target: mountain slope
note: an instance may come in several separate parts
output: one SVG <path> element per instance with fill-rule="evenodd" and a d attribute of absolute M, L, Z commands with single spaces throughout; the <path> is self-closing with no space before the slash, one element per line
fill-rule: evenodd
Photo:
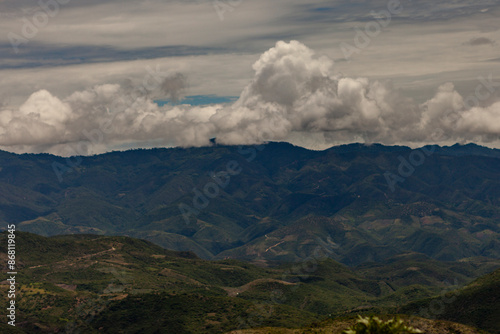
<path fill-rule="evenodd" d="M 381 261 L 402 252 L 419 252 L 440 260 L 456 260 L 473 256 L 500 257 L 500 161 L 498 151 L 474 145 L 428 148 L 423 151 L 400 146 L 392 146 L 354 144 L 335 147 L 324 151 L 311 151 L 285 143 L 269 143 L 261 146 L 218 146 L 186 149 L 178 148 L 116 152 L 95 156 L 66 159 L 45 154 L 30 154 L 18 155 L 0 151 L 0 219 L 2 226 L 16 222 L 18 229 L 48 236 L 57 234 L 92 233 L 107 235 L 127 235 L 145 238 L 167 248 L 182 251 L 190 250 L 207 259 L 239 258 L 261 262 L 302 260 L 311 240 L 330 238 L 339 248 L 331 257 L 352 267 L 367 261 Z M 416 160 L 416 156 L 424 156 L 424 161 Z"/>
<path fill-rule="evenodd" d="M 420 315 L 429 316 L 429 312 L 422 312 L 422 305 L 436 305 L 436 312 L 432 315 L 437 318 L 452 321 L 456 321 L 479 328 L 486 330 L 493 334 L 500 333 L 500 269 L 481 277 L 460 290 L 454 292 L 452 296 L 442 296 L 415 302 L 400 308 L 400 311 L 406 313 L 420 313 Z"/>
<path fill-rule="evenodd" d="M 499 260 L 477 259 L 471 262 L 440 262 L 421 255 L 409 254 L 391 259 L 384 264 L 366 264 L 357 268 L 351 268 L 327 258 L 327 245 L 320 245 L 309 254 L 308 260 L 268 267 L 261 267 L 234 260 L 209 261 L 198 258 L 193 253 L 169 251 L 147 241 L 133 238 L 91 235 L 67 235 L 48 238 L 24 232 L 16 232 L 16 245 L 18 264 L 16 280 L 17 325 L 25 333 L 82 332 L 87 333 L 112 332 L 217 333 L 244 328 L 253 328 L 266 326 L 296 328 L 331 317 L 355 315 L 359 313 L 382 313 L 406 303 L 434 296 L 444 289 L 456 288 L 500 266 Z M 8 284 L 6 280 L 0 282 L 1 306 L 6 308 Z M 0 252 L 3 273 L 7 272 L 7 253 L 3 247 Z M 0 245 L 5 245 L 7 234 L 0 235 Z"/>

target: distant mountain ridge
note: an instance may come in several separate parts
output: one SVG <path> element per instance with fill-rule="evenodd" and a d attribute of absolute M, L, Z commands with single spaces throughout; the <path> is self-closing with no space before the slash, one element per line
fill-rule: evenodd
<path fill-rule="evenodd" d="M 345 264 L 353 266 L 372 261 L 382 261 L 403 252 L 417 252 L 436 259 L 450 261 L 479 256 L 500 259 L 500 151 L 472 144 L 443 147 L 429 146 L 415 150 L 402 146 L 352 144 L 338 146 L 322 151 L 313 151 L 286 143 L 270 143 L 258 146 L 231 146 L 215 145 L 211 147 L 135 150 L 84 157 L 63 158 L 45 154 L 14 154 L 0 151 L 0 219 L 2 226 L 16 222 L 18 229 L 44 235 L 91 233 L 140 237 L 172 250 L 192 251 L 204 259 L 234 258 L 264 263 L 297 261 L 306 257 L 320 240 L 336 246 L 330 257 Z"/>
<path fill-rule="evenodd" d="M 493 149 L 478 145 L 476 144 L 470 143 L 465 145 L 457 144 L 450 146 L 445 146 L 441 147 L 436 145 L 432 146 L 425 146 L 428 147 L 433 147 L 437 150 L 435 152 L 442 155 L 461 156 L 486 156 L 491 157 L 500 158 L 500 149 Z"/>

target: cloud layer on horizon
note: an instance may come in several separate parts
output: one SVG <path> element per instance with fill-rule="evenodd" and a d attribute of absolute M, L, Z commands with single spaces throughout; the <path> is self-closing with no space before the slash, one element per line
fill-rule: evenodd
<path fill-rule="evenodd" d="M 263 51 L 268 49 L 278 40 L 299 40 L 321 54 L 325 54 L 336 61 L 336 69 L 352 77 L 362 76 L 374 80 L 393 80 L 396 85 L 421 102 L 425 101 L 438 86 L 446 82 L 455 82 L 458 91 L 465 95 L 474 88 L 476 76 L 485 73 L 500 76 L 500 61 L 491 61 L 498 57 L 500 30 L 498 23 L 500 3 L 494 0 L 459 0 L 452 3 L 442 0 L 400 1 L 403 10 L 392 16 L 389 24 L 360 52 L 354 54 L 347 62 L 340 46 L 343 42 L 353 44 L 356 34 L 397 0 L 276 0 L 272 2 L 261 0 L 221 1 L 231 6 L 222 15 L 222 22 L 212 0 L 152 0 L 60 1 L 59 10 L 48 19 L 20 45 L 16 54 L 8 37 L 12 33 L 22 37 L 24 29 L 37 18 L 43 21 L 43 9 L 39 3 L 53 3 L 57 0 L 37 1 L 20 0 L 0 2 L 0 59 L 0 100 L 14 108 L 18 107 L 35 91 L 46 89 L 56 96 L 65 96 L 92 86 L 121 81 L 127 78 L 141 79 L 143 67 L 159 65 L 184 74 L 190 82 L 189 95 L 238 95 L 251 77 L 251 65 Z"/>
<path fill-rule="evenodd" d="M 187 83 L 181 74 L 146 77 L 140 86 L 128 83 L 97 85 L 62 98 L 42 89 L 35 92 L 16 110 L 4 107 L 0 111 L 0 149 L 16 152 L 46 152 L 60 155 L 93 154 L 121 148 L 164 146 L 210 146 L 210 138 L 216 137 L 219 143 L 239 145 L 260 143 L 271 140 L 288 140 L 298 134 L 320 136 L 325 145 L 363 140 L 368 143 L 378 142 L 386 144 L 415 143 L 435 143 L 471 141 L 497 144 L 500 138 L 500 102 L 497 93 L 500 89 L 500 83 L 484 77 L 472 95 L 464 97 L 459 94 L 451 83 L 443 84 L 435 94 L 424 103 L 419 104 L 401 94 L 388 84 L 363 78 L 350 78 L 334 72 L 332 59 L 319 55 L 298 41 L 280 42 L 264 53 L 253 65 L 255 75 L 234 104 L 198 106 L 180 105 L 159 107 L 153 100 L 156 93 L 161 90 L 164 95 L 177 96 Z"/>

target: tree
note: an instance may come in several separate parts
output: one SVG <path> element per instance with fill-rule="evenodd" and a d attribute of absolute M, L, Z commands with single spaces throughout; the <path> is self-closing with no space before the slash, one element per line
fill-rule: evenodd
<path fill-rule="evenodd" d="M 402 334 L 423 333 L 421 330 L 408 326 L 398 317 L 385 321 L 382 320 L 377 317 L 364 317 L 359 316 L 356 324 L 342 332 L 344 334 Z"/>

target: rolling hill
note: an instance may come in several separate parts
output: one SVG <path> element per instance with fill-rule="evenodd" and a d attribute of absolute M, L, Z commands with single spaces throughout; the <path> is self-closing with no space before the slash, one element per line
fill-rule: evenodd
<path fill-rule="evenodd" d="M 327 318 L 351 317 L 361 313 L 384 313 L 408 303 L 435 296 L 445 289 L 454 289 L 472 281 L 480 275 L 489 273 L 500 266 L 500 261 L 491 259 L 454 262 L 440 262 L 421 255 L 409 254 L 391 259 L 387 262 L 351 268 L 330 259 L 319 251 L 308 260 L 271 267 L 261 267 L 235 260 L 208 261 L 199 258 L 191 252 L 178 252 L 167 250 L 147 241 L 126 237 L 114 237 L 82 234 L 47 237 L 17 231 L 16 244 L 18 262 L 17 289 L 17 323 L 21 333 L 46 333 L 64 330 L 70 332 L 145 333 L 218 333 L 239 329 L 270 326 L 287 328 L 302 327 Z M 1 281 L 2 306 L 7 300 L 8 281 Z M 0 252 L 2 272 L 6 272 L 7 255 L 4 249 Z M 0 244 L 6 244 L 6 233 L 1 233 Z M 494 310 L 498 301 L 486 307 Z"/>
<path fill-rule="evenodd" d="M 425 305 L 434 305 L 435 313 L 430 312 L 433 318 L 451 321 L 458 321 L 465 324 L 486 330 L 493 334 L 500 334 L 500 269 L 479 278 L 451 295 L 444 295 L 410 303 L 410 304 L 399 308 L 399 311 L 410 314 L 426 313 L 429 318 L 429 310 L 426 312 L 422 312 L 422 307 L 425 311 Z"/>
<path fill-rule="evenodd" d="M 400 255 L 385 262 L 351 268 L 330 259 L 321 252 L 311 255 L 310 260 L 269 267 L 261 267 L 235 260 L 206 261 L 191 252 L 178 252 L 166 250 L 148 241 L 131 238 L 80 234 L 46 237 L 24 232 L 17 232 L 16 243 L 18 263 L 17 288 L 17 327 L 20 333 L 80 332 L 133 333 L 218 333 L 239 329 L 264 327 L 299 328 L 323 320 L 341 317 L 351 320 L 356 314 L 389 312 L 410 302 L 425 303 L 440 292 L 463 286 L 481 275 L 489 273 L 500 266 L 500 261 L 491 259 L 476 259 L 472 261 L 442 262 L 417 254 Z M 483 282 L 498 282 L 497 271 L 493 276 L 487 275 L 469 287 L 484 286 Z M 1 281 L 2 305 L 7 300 L 8 281 Z M 1 266 L 6 266 L 7 254 L 3 248 L 0 254 Z M 493 313 L 499 301 L 494 301 L 483 307 Z M 6 233 L 1 233 L 0 244 L 6 244 Z M 466 317 L 453 320 L 462 323 Z"/>

